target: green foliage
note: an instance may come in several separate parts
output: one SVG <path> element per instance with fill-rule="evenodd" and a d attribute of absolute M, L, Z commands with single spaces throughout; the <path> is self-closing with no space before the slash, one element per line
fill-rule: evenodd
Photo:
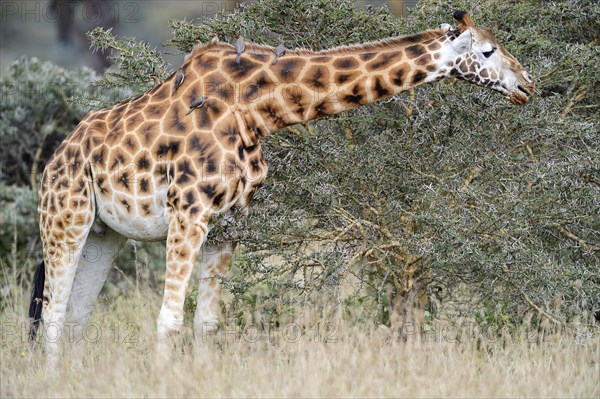
<path fill-rule="evenodd" d="M 400 33 L 402 23 L 384 8 L 376 10 L 370 7 L 363 9 L 357 9 L 352 1 L 344 0 L 319 0 L 305 1 L 283 0 L 269 0 L 250 3 L 244 3 L 234 13 L 220 14 L 214 19 L 205 24 L 194 24 L 194 22 L 172 20 L 173 38 L 167 43 L 185 52 L 191 51 L 195 40 L 208 43 L 216 34 L 221 40 L 233 41 L 240 36 L 261 44 L 277 45 L 282 42 L 289 48 L 303 47 L 317 50 L 330 47 L 379 39 Z"/>
<path fill-rule="evenodd" d="M 107 30 L 98 27 L 87 34 L 92 44 L 92 51 L 110 52 L 109 59 L 119 67 L 107 70 L 99 84 L 103 87 L 126 87 L 130 90 L 128 94 L 143 92 L 152 87 L 153 83 L 150 77 L 155 76 L 159 79 L 163 79 L 169 75 L 169 66 L 160 52 L 152 48 L 146 43 L 137 41 L 133 38 L 117 39 L 112 33 L 112 28 Z"/>
<path fill-rule="evenodd" d="M 335 286 L 349 274 L 354 274 L 375 292 L 403 273 L 405 254 L 420 255 L 438 283 L 448 290 L 451 300 L 459 300 L 455 290 L 459 282 L 468 282 L 472 294 L 488 313 L 485 320 L 494 320 L 486 303 L 504 303 L 496 320 L 517 319 L 530 309 L 545 309 L 546 315 L 563 321 L 579 310 L 597 307 L 600 300 L 598 198 L 598 85 L 599 80 L 597 35 L 585 27 L 598 26 L 599 6 L 594 2 L 561 2 L 540 6 L 539 2 L 453 2 L 452 7 L 438 1 L 423 1 L 404 22 L 388 18 L 384 11 L 356 10 L 346 1 L 261 1 L 202 25 L 174 21 L 174 38 L 170 43 L 187 52 L 194 40 L 208 41 L 214 34 L 231 42 L 239 35 L 256 42 L 318 49 L 432 28 L 435 22 L 450 21 L 453 9 L 468 9 L 477 23 L 493 26 L 500 41 L 535 75 L 540 96 L 523 108 L 515 108 L 496 94 L 462 84 L 447 83 L 417 89 L 413 115 L 407 119 L 403 112 L 409 101 L 403 96 L 317 123 L 314 138 L 298 127 L 271 135 L 265 144 L 271 175 L 254 204 L 247 224 L 241 228 L 246 249 L 284 257 L 276 272 L 254 270 L 236 282 L 245 286 L 270 278 L 287 281 L 288 288 L 306 283 L 297 271 L 310 267 L 313 287 Z M 378 267 L 352 268 L 351 262 L 366 258 Z"/>
<path fill-rule="evenodd" d="M 350 0 L 259 0 L 205 22 L 171 21 L 174 35 L 168 44 L 183 52 L 190 51 L 196 40 L 207 42 L 215 35 L 231 43 L 240 35 L 253 42 L 319 49 L 421 31 L 451 20 L 454 9 L 467 9 L 477 24 L 492 26 L 498 38 L 534 75 L 538 94 L 527 106 L 516 108 L 498 94 L 462 83 L 449 82 L 417 88 L 414 100 L 406 94 L 305 126 L 297 126 L 274 133 L 263 142 L 270 175 L 252 205 L 249 218 L 235 225 L 241 236 L 243 254 L 223 281 L 234 297 L 232 312 L 241 324 L 255 316 L 258 303 L 276 319 L 289 303 L 306 301 L 343 307 L 351 318 L 388 321 L 389 315 L 387 293 L 397 288 L 412 261 L 419 265 L 421 274 L 444 292 L 442 302 L 463 306 L 482 323 L 513 326 L 532 312 L 538 317 L 564 322 L 587 309 L 598 309 L 600 302 L 600 252 L 599 109 L 598 25 L 600 6 L 593 1 L 453 1 L 422 0 L 405 20 L 394 19 L 386 10 L 356 9 Z M 108 32 L 94 31 L 95 48 L 116 50 L 114 67 L 105 79 L 111 87 L 128 87 L 133 93 L 148 88 L 146 77 L 153 71 L 161 77 L 169 72 L 160 54 L 133 39 L 118 40 Z M 209 240 L 224 241 L 226 233 L 215 227 Z M 160 259 L 148 264 L 162 273 L 165 263 Z"/>

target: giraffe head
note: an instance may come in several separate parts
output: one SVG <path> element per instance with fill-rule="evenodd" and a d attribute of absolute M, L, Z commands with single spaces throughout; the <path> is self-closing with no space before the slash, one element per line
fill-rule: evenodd
<path fill-rule="evenodd" d="M 519 61 L 502 46 L 490 30 L 476 27 L 467 13 L 463 11 L 456 11 L 453 16 L 458 22 L 458 30 L 451 30 L 448 24 L 443 25 L 448 29 L 447 36 L 450 40 L 450 44 L 444 54 L 444 60 L 450 68 L 450 75 L 484 87 L 488 87 L 505 95 L 514 104 L 521 105 L 525 104 L 534 92 L 534 84 L 532 78 Z"/>

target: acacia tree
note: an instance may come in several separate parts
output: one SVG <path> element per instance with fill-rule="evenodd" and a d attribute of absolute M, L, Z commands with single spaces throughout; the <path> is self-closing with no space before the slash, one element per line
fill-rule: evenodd
<path fill-rule="evenodd" d="M 232 309 L 256 308 L 258 302 L 275 317 L 286 307 L 265 305 L 317 301 L 327 293 L 348 315 L 385 323 L 402 318 L 394 315 L 393 305 L 403 311 L 428 293 L 430 316 L 444 316 L 444 308 L 484 323 L 514 326 L 525 318 L 561 324 L 584 312 L 600 308 L 600 284 L 598 253 L 600 246 L 600 208 L 598 110 L 599 77 L 598 58 L 599 5 L 593 1 L 523 2 L 466 1 L 446 2 L 424 0 L 403 19 L 397 19 L 385 9 L 357 9 L 350 0 L 259 0 L 205 22 L 171 21 L 173 35 L 167 45 L 186 53 L 198 42 L 209 42 L 215 35 L 230 43 L 240 36 L 257 43 L 319 49 L 417 32 L 449 20 L 454 9 L 467 9 L 480 24 L 492 26 L 498 38 L 535 76 L 538 96 L 524 108 L 515 108 L 498 95 L 461 83 L 450 82 L 420 88 L 385 101 L 310 124 L 293 126 L 270 135 L 263 143 L 271 174 L 254 200 L 249 218 L 235 226 L 244 249 L 223 282 L 234 295 Z M 150 73 L 165 77 L 178 66 L 168 66 L 159 53 L 132 39 L 114 37 L 110 32 L 99 29 L 89 33 L 96 50 L 110 51 L 114 64 L 101 83 L 110 87 L 127 87 L 132 94 L 151 88 Z M 214 229 L 209 240 L 226 241 L 228 232 Z M 163 261 L 155 263 L 162 274 Z"/>

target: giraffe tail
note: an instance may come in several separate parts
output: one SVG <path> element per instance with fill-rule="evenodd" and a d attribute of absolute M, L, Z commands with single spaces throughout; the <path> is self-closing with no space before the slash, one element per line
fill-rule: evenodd
<path fill-rule="evenodd" d="M 29 316 L 31 324 L 30 326 L 29 337 L 30 341 L 34 341 L 42 316 L 42 309 L 45 279 L 45 266 L 43 260 L 38 266 L 35 273 L 33 283 L 30 306 L 29 307 Z"/>

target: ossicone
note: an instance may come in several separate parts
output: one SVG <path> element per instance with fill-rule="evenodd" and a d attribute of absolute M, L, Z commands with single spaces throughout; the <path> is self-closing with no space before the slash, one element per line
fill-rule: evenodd
<path fill-rule="evenodd" d="M 475 28 L 475 26 L 471 18 L 466 12 L 461 10 L 458 10 L 454 12 L 453 17 L 458 23 L 458 29 L 461 33 L 465 31 L 469 28 Z"/>

